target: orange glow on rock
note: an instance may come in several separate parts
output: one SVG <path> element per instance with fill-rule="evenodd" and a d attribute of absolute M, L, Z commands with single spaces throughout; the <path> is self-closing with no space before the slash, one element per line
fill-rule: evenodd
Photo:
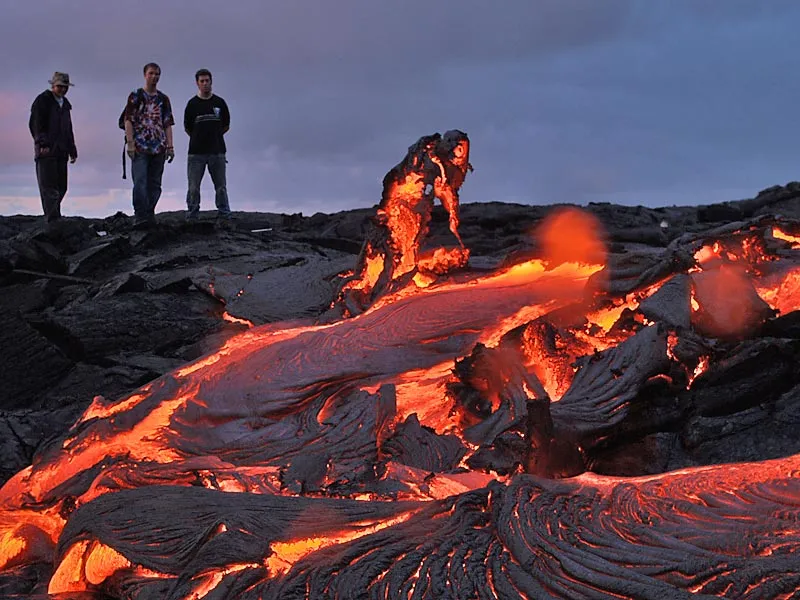
<path fill-rule="evenodd" d="M 783 240 L 788 242 L 792 244 L 793 248 L 799 246 L 800 246 L 800 236 L 796 236 L 788 234 L 776 227 L 772 227 L 772 235 L 774 238 Z"/>
<path fill-rule="evenodd" d="M 404 522 L 413 516 L 414 512 L 408 512 L 391 519 L 376 523 L 372 522 L 360 524 L 360 528 L 353 531 L 344 531 L 325 536 L 312 537 L 303 539 L 286 541 L 273 542 L 270 547 L 272 553 L 267 560 L 267 568 L 272 575 L 288 572 L 295 563 L 311 553 L 330 546 L 347 543 L 357 539 Z M 353 525 L 359 528 L 359 523 Z"/>
<path fill-rule="evenodd" d="M 713 259 L 718 258 L 718 256 L 715 252 L 712 246 L 704 245 L 698 250 L 694 253 L 694 258 L 697 263 L 701 265 Z"/>
<path fill-rule="evenodd" d="M 739 232 L 723 241 L 718 240 L 703 246 L 695 252 L 694 257 L 696 263 L 707 270 L 717 263 L 742 263 L 744 269 L 756 272 L 762 264 L 775 260 L 765 251 L 764 238 L 761 233 Z"/>
<path fill-rule="evenodd" d="M 690 388 L 695 379 L 703 373 L 707 371 L 709 367 L 709 356 L 702 356 L 699 360 L 697 365 L 689 378 L 687 389 Z"/>
<path fill-rule="evenodd" d="M 446 396 L 446 383 L 452 379 L 452 371 L 453 365 L 451 361 L 447 361 L 431 368 L 412 371 L 399 376 L 395 382 L 396 388 L 396 402 L 398 417 L 398 421 L 403 421 L 413 414 L 417 414 L 420 421 L 440 434 L 444 433 L 455 427 L 455 421 L 450 415 L 452 407 L 452 402 L 442 401 Z"/>
<path fill-rule="evenodd" d="M 250 568 L 254 569 L 261 568 L 262 565 L 252 563 L 244 564 L 230 565 L 221 569 L 215 569 L 210 572 L 204 574 L 197 578 L 197 585 L 192 591 L 190 598 L 193 600 L 201 600 L 214 590 L 227 575 Z"/>
<path fill-rule="evenodd" d="M 522 351 L 525 361 L 525 366 L 535 373 L 551 400 L 558 401 L 569 387 L 574 376 L 574 372 L 570 365 L 576 356 L 582 354 L 581 350 L 587 351 L 588 346 L 577 348 L 579 341 L 575 343 L 575 348 L 564 342 L 559 333 L 553 334 L 553 339 L 549 339 L 548 332 L 543 331 L 544 327 L 531 324 L 526 327 L 522 335 Z M 573 349 L 579 350 L 573 354 Z"/>
<path fill-rule="evenodd" d="M 92 419 L 106 419 L 112 416 L 129 410 L 146 397 L 145 393 L 134 393 L 126 399 L 116 403 L 109 403 L 101 396 L 96 396 L 91 404 L 78 421 L 80 423 L 88 421 Z M 63 443 L 67 445 L 67 440 Z"/>
<path fill-rule="evenodd" d="M 52 555 L 55 544 L 54 537 L 63 525 L 63 521 L 59 526 L 53 525 L 50 529 L 54 531 L 55 535 L 51 535 L 43 529 L 29 523 L 16 523 L 8 527 L 4 518 L 0 526 L 0 571 L 22 564 L 36 562 L 52 562 Z M 41 524 L 43 519 L 32 519 Z M 7 517 L 12 515 L 3 515 Z"/>
<path fill-rule="evenodd" d="M 404 159 L 384 176 L 382 196 L 352 276 L 341 287 L 337 301 L 343 303 L 347 315 L 359 314 L 371 306 L 378 297 L 397 291 L 398 286 L 406 286 L 405 276 L 414 277 L 418 273 L 444 275 L 453 268 L 465 266 L 469 255 L 458 232 L 459 220 L 459 190 L 472 166 L 469 162 L 469 139 L 463 131 L 451 130 L 442 135 L 438 133 L 420 138 L 408 151 Z M 432 252 L 422 260 L 422 245 L 428 233 L 434 202 L 437 197 L 448 214 L 450 231 L 458 244 L 458 249 L 440 249 L 439 253 Z M 422 280 L 422 285 L 427 286 L 431 282 Z"/>
<path fill-rule="evenodd" d="M 223 320 L 233 323 L 240 324 L 244 325 L 248 327 L 253 327 L 253 323 L 247 319 L 243 319 L 235 317 L 231 315 L 226 311 L 223 314 Z"/>
<path fill-rule="evenodd" d="M 99 585 L 118 570 L 131 567 L 130 561 L 117 551 L 99 542 L 95 542 L 92 546 L 86 559 L 84 569 L 86 579 L 90 584 Z"/>
<path fill-rule="evenodd" d="M 502 336 L 509 330 L 536 319 L 559 306 L 582 299 L 586 283 L 591 276 L 602 269 L 604 265 L 594 264 L 563 263 L 547 272 L 544 262 L 537 260 L 532 260 L 512 267 L 492 278 L 499 283 L 505 282 L 517 285 L 529 285 L 547 291 L 546 295 L 549 300 L 523 307 L 515 314 L 502 320 L 494 327 L 485 331 L 479 341 L 488 346 L 496 346 Z"/>
<path fill-rule="evenodd" d="M 467 265 L 469 257 L 469 250 L 459 247 L 453 247 L 451 248 L 437 248 L 431 253 L 426 253 L 419 257 L 418 268 L 421 273 L 443 275 L 455 269 L 463 267 Z"/>
<path fill-rule="evenodd" d="M 91 542 L 88 540 L 82 540 L 71 546 L 58 565 L 50 581 L 48 588 L 48 594 L 63 594 L 73 592 L 87 591 L 89 588 L 84 576 L 85 554 Z"/>
<path fill-rule="evenodd" d="M 433 477 L 426 476 L 427 497 L 440 500 L 459 494 L 484 487 L 488 485 L 493 481 L 504 480 L 492 474 L 471 471 L 464 473 L 438 474 Z"/>
<path fill-rule="evenodd" d="M 16 559 L 22 555 L 27 546 L 27 540 L 23 535 L 19 535 L 18 531 L 14 530 L 10 530 L 0 533 L 0 569 L 15 565 Z"/>
<path fill-rule="evenodd" d="M 550 213 L 538 227 L 535 234 L 542 252 L 543 259 L 553 266 L 567 262 L 583 264 L 598 264 L 605 265 L 607 252 L 606 250 L 604 229 L 599 220 L 592 214 L 576 208 L 557 209 Z"/>
<path fill-rule="evenodd" d="M 796 310 L 800 310 L 800 267 L 796 267 L 778 275 L 765 279 L 756 283 L 756 289 L 759 295 L 772 309 L 777 310 L 782 316 Z"/>
<path fill-rule="evenodd" d="M 39 499 L 47 491 L 59 485 L 77 473 L 89 469 L 108 456 L 116 454 L 129 455 L 136 460 L 167 463 L 180 458 L 179 454 L 163 442 L 159 435 L 160 431 L 169 427 L 169 423 L 173 413 L 194 395 L 194 390 L 187 390 L 178 396 L 160 404 L 130 429 L 124 429 L 114 432 L 113 427 L 105 433 L 109 436 L 101 441 L 93 434 L 68 438 L 63 445 L 65 452 L 57 459 L 39 469 L 35 478 L 30 481 L 30 493 Z"/>
<path fill-rule="evenodd" d="M 343 290 L 372 290 L 378 282 L 380 276 L 384 269 L 385 255 L 379 251 L 375 250 L 370 243 L 367 243 L 363 251 L 364 266 L 360 278 L 354 279 L 343 286 Z"/>
<path fill-rule="evenodd" d="M 418 272 L 413 276 L 413 281 L 417 288 L 423 289 L 427 287 L 436 282 L 437 276 L 420 272 Z"/>
<path fill-rule="evenodd" d="M 51 507 L 39 512 L 27 509 L 9 509 L 10 502 L 7 500 L 0 515 L 0 570 L 29 561 L 52 561 L 54 548 L 65 522 L 58 512 L 58 507 Z M 3 492 L 9 491 L 10 500 L 14 500 L 13 491 L 18 485 L 27 485 L 27 480 L 18 478 L 19 474 L 6 483 L 12 486 L 3 488 Z M 24 547 L 18 547 L 18 539 L 25 539 Z"/>
<path fill-rule="evenodd" d="M 634 299 L 632 299 L 608 308 L 597 310 L 586 315 L 589 322 L 597 325 L 602 328 L 605 333 L 608 333 L 610 330 L 619 319 L 624 310 L 636 310 L 638 307 L 638 302 Z"/>
<path fill-rule="evenodd" d="M 151 578 L 161 578 L 165 576 L 153 570 L 134 565 L 124 556 L 114 549 L 98 541 L 82 540 L 72 545 L 67 551 L 57 566 L 48 586 L 48 593 L 53 595 L 86 592 L 92 593 L 97 591 L 109 577 L 121 570 L 129 571 L 132 577 Z"/>
<path fill-rule="evenodd" d="M 732 338 L 744 335 L 759 323 L 759 314 L 753 300 L 757 298 L 751 281 L 743 270 L 728 264 L 721 264 L 716 269 L 704 271 L 692 275 L 694 286 L 694 298 L 698 305 L 698 309 L 692 313 L 692 323 L 697 330 L 713 337 Z"/>

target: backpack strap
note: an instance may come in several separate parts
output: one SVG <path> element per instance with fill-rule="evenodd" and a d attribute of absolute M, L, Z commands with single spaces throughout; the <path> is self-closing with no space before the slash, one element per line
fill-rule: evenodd
<path fill-rule="evenodd" d="M 126 179 L 126 163 L 127 141 L 127 136 L 125 134 L 122 152 L 122 179 Z M 132 92 L 136 97 L 138 106 L 136 111 L 141 110 L 142 101 L 141 103 L 141 96 L 142 88 L 138 88 Z M 120 128 L 124 130 L 124 119 L 127 108 L 125 108 L 120 116 L 119 123 Z"/>
<path fill-rule="evenodd" d="M 137 88 L 135 91 L 137 108 L 137 112 L 141 111 L 142 108 L 144 104 L 143 96 L 143 92 L 144 92 L 143 88 Z"/>

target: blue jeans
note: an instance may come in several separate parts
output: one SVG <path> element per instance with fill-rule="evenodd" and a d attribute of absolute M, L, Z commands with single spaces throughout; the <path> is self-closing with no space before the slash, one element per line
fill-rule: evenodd
<path fill-rule="evenodd" d="M 226 159 L 225 154 L 189 154 L 187 162 L 188 189 L 187 198 L 188 217 L 193 218 L 198 215 L 200 208 L 200 187 L 207 166 L 215 189 L 215 200 L 218 216 L 225 218 L 230 216 L 230 210 L 226 184 Z"/>
<path fill-rule="evenodd" d="M 166 153 L 152 154 L 136 153 L 131 162 L 131 174 L 133 181 L 133 205 L 136 221 L 153 221 L 156 206 L 161 194 L 162 189 L 161 185 Z"/>

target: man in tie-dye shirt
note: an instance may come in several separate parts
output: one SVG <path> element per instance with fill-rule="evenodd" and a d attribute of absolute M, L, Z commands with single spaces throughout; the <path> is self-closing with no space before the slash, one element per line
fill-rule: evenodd
<path fill-rule="evenodd" d="M 161 73 L 160 67 L 154 63 L 149 63 L 143 68 L 145 83 L 144 87 L 136 90 L 129 95 L 125 111 L 125 126 L 127 145 L 126 151 L 131 159 L 131 173 L 133 181 L 133 204 L 136 226 L 147 227 L 155 224 L 155 208 L 161 194 L 161 184 L 165 160 L 171 163 L 174 158 L 173 137 L 172 128 L 174 121 L 171 105 L 168 97 L 156 89 Z"/>

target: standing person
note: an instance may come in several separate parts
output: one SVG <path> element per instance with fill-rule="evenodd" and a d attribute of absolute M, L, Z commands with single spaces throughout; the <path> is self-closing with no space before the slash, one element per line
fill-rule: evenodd
<path fill-rule="evenodd" d="M 66 98 L 66 94 L 71 84 L 67 73 L 55 72 L 49 82 L 52 88 L 39 94 L 32 104 L 29 122 L 29 129 L 34 141 L 36 172 L 45 221 L 49 224 L 61 219 L 61 203 L 67 191 L 67 161 L 73 163 L 78 159 L 71 119 L 71 104 Z"/>
<path fill-rule="evenodd" d="M 162 188 L 161 184 L 165 160 L 171 163 L 174 158 L 173 135 L 172 128 L 174 121 L 171 104 L 167 95 L 156 89 L 161 73 L 160 67 L 155 63 L 147 63 L 143 69 L 145 86 L 136 90 L 129 95 L 126 106 L 124 120 L 127 143 L 126 151 L 131 160 L 131 174 L 133 181 L 133 205 L 135 216 L 135 227 L 148 227 L 155 224 L 155 208 L 160 197 Z"/>
<path fill-rule="evenodd" d="M 224 137 L 230 126 L 230 116 L 228 106 L 222 98 L 212 93 L 212 74 L 206 69 L 201 69 L 196 72 L 195 76 L 198 93 L 189 100 L 186 106 L 184 116 L 184 128 L 190 138 L 187 165 L 188 187 L 187 196 L 188 220 L 197 219 L 200 207 L 200 185 L 207 167 L 215 188 L 215 199 L 218 219 L 230 219 L 230 210 L 226 184 L 226 147 Z"/>

